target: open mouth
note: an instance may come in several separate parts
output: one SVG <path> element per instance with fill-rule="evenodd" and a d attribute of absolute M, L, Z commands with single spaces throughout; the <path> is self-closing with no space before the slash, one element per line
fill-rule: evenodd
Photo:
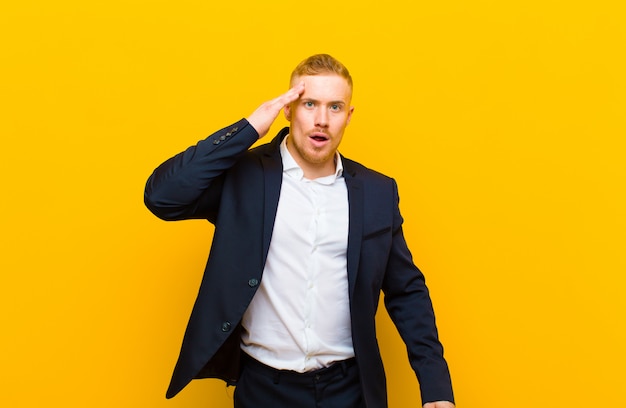
<path fill-rule="evenodd" d="M 310 138 L 317 142 L 323 142 L 328 140 L 329 138 L 328 136 L 322 133 L 315 133 L 311 135 Z"/>

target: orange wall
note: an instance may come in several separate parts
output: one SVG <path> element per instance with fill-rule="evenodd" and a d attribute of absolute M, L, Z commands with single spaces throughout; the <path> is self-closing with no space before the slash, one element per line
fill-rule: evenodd
<path fill-rule="evenodd" d="M 398 178 L 407 237 L 416 260 L 428 277 L 460 408 L 584 407 L 594 405 L 626 406 L 623 385 L 625 331 L 626 155 L 625 11 L 622 1 L 504 1 L 390 2 L 350 1 L 334 3 L 267 2 L 153 1 L 124 0 L 47 2 L 35 0 L 0 5 L 0 127 L 2 135 L 0 269 L 1 344 L 0 405 L 8 407 L 229 407 L 229 393 L 219 381 L 197 381 L 171 402 L 163 398 L 203 269 L 213 229 L 204 221 L 165 223 L 150 215 L 142 203 L 143 184 L 155 165 L 213 131 L 246 115 L 262 102 L 285 90 L 292 66 L 311 53 L 328 52 L 345 62 L 354 74 L 356 111 L 341 148 L 344 154 Z M 391 408 L 417 406 L 417 383 L 407 364 L 404 349 L 384 312 L 380 314 L 380 339 L 388 371 Z"/>

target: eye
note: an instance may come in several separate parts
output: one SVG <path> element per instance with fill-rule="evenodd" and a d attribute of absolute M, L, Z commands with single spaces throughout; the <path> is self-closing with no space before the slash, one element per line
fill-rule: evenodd
<path fill-rule="evenodd" d="M 310 108 L 314 106 L 314 103 L 311 101 L 305 101 L 304 104 L 305 107 Z"/>
<path fill-rule="evenodd" d="M 335 112 L 337 112 L 341 110 L 341 106 L 337 104 L 332 104 L 334 105 L 331 105 L 330 109 Z"/>

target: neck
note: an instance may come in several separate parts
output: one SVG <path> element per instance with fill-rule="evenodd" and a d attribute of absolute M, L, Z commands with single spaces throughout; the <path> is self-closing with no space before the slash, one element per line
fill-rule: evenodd
<path fill-rule="evenodd" d="M 331 160 L 317 165 L 308 163 L 302 164 L 297 161 L 299 166 L 302 168 L 304 177 L 310 180 L 313 180 L 317 178 L 324 177 L 334 174 L 336 171 L 336 156 Z"/>

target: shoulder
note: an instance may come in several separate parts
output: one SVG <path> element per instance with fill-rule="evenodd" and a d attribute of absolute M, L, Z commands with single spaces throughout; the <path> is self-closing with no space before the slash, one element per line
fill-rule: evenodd
<path fill-rule="evenodd" d="M 279 151 L 281 142 L 288 133 L 290 128 L 284 127 L 271 141 L 253 147 L 246 152 L 247 159 L 253 159 L 258 160 L 259 158 L 264 156 L 273 158 L 280 161 L 280 155 Z"/>
<path fill-rule="evenodd" d="M 358 178 L 368 182 L 380 183 L 389 184 L 396 184 L 393 178 L 377 171 L 367 167 L 360 163 L 342 156 L 342 160 L 344 168 L 344 173 L 346 173 L 351 177 Z"/>

